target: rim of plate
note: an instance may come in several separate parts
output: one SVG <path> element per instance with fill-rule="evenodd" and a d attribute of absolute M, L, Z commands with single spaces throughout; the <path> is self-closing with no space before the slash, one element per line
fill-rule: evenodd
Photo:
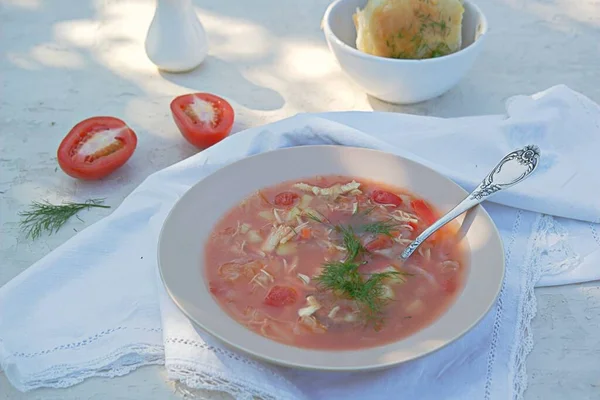
<path fill-rule="evenodd" d="M 168 266 L 164 265 L 165 243 L 176 213 L 181 212 L 181 207 L 208 181 L 238 170 L 244 170 L 244 165 L 253 163 L 258 159 L 279 155 L 284 159 L 290 159 L 290 154 L 297 152 L 317 153 L 322 151 L 341 154 L 355 152 L 369 154 L 377 158 L 385 157 L 394 159 L 435 176 L 464 197 L 469 194 L 455 182 L 427 166 L 399 155 L 378 150 L 358 147 L 337 145 L 307 145 L 272 150 L 246 157 L 231 163 L 202 178 L 183 194 L 169 212 L 160 231 L 157 249 L 158 268 L 162 283 L 170 298 L 196 329 L 205 332 L 229 348 L 240 351 L 251 358 L 262 360 L 266 362 L 299 369 L 329 371 L 361 371 L 382 369 L 421 358 L 437 351 L 458 340 L 477 325 L 489 312 L 499 297 L 505 275 L 505 257 L 503 244 L 497 227 L 485 209 L 479 205 L 472 209 L 471 215 L 475 214 L 469 224 L 470 228 L 474 223 L 483 224 L 488 230 L 489 246 L 497 248 L 495 264 L 498 269 L 495 281 L 490 283 L 492 292 L 486 294 L 486 303 L 469 322 L 464 324 L 451 335 L 435 344 L 426 344 L 425 349 L 406 349 L 407 343 L 423 344 L 418 339 L 427 331 L 435 331 L 436 327 L 453 309 L 456 314 L 459 301 L 463 298 L 469 283 L 473 266 L 472 259 L 473 250 L 469 249 L 470 262 L 468 276 L 460 293 L 449 308 L 424 328 L 403 339 L 379 346 L 353 350 L 317 350 L 286 345 L 261 336 L 240 324 L 227 314 L 212 297 L 205 282 L 202 267 L 205 241 L 196 250 L 200 255 L 199 262 L 189 268 L 189 272 L 199 272 L 200 280 L 197 284 L 199 293 L 203 291 L 212 299 L 211 311 L 217 310 L 218 315 L 207 314 L 201 317 L 205 304 L 191 304 L 181 293 L 169 275 Z M 362 361 L 371 353 L 385 355 L 391 355 L 387 352 L 392 351 L 391 358 L 375 361 Z M 347 365 L 336 363 L 328 363 L 327 358 L 348 358 Z M 244 193 L 236 197 L 233 206 L 251 193 Z M 215 223 L 232 207 L 228 206 L 216 217 Z M 439 208 L 438 199 L 426 199 Z M 275 181 L 269 185 L 300 178 L 292 178 Z M 213 224 L 203 230 L 210 233 L 214 227 Z M 225 325 L 235 333 L 218 328 Z M 318 174 L 299 174 L 306 178 Z M 463 214 L 458 220 L 469 218 L 468 214 Z M 220 319 L 228 323 L 222 324 L 215 323 Z M 366 177 L 359 177 L 377 181 L 382 180 Z M 401 350 L 399 354 L 393 355 L 394 350 Z M 237 341 L 230 338 L 238 334 Z M 265 186 L 260 184 L 254 191 Z M 357 176 L 347 172 L 347 176 Z M 338 173 L 321 173 L 326 175 Z M 211 196 L 203 194 L 199 197 Z"/>

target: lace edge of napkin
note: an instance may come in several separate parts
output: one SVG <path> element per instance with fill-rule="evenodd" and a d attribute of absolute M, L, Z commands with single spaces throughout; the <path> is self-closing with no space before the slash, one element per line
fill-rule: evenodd
<path fill-rule="evenodd" d="M 531 329 L 531 323 L 537 312 L 537 303 L 534 291 L 535 284 L 544 274 L 555 274 L 567 271 L 577 266 L 580 258 L 567 243 L 568 233 L 555 218 L 545 215 L 540 215 L 534 224 L 533 233 L 529 240 L 524 268 L 525 272 L 523 299 L 519 310 L 515 337 L 516 343 L 511 359 L 514 399 L 521 400 L 527 387 L 526 359 L 533 347 L 533 333 Z M 41 387 L 63 388 L 75 385 L 91 377 L 115 377 L 125 375 L 142 366 L 164 364 L 164 352 L 162 346 L 150 346 L 144 349 L 137 345 L 136 348 L 123 348 L 87 366 L 83 370 L 78 365 L 78 371 L 70 371 L 66 368 L 53 368 L 28 379 L 26 384 L 16 385 L 19 390 L 27 391 Z M 206 374 L 200 374 L 195 368 L 178 363 L 167 366 L 171 377 L 191 388 L 213 390 L 229 393 L 239 400 L 249 400 L 259 397 L 267 400 L 276 399 L 259 389 L 254 390 L 246 385 L 238 385 L 224 378 Z M 5 367 L 5 372 L 10 379 L 10 368 Z M 135 353 L 137 357 L 130 357 Z"/>
<path fill-rule="evenodd" d="M 513 347 L 510 366 L 510 375 L 512 379 L 513 399 L 518 400 L 523 400 L 528 384 L 526 365 L 527 358 L 534 346 L 534 337 L 531 325 L 533 320 L 537 313 L 537 301 L 534 290 L 536 284 L 543 275 L 553 275 L 569 271 L 579 265 L 580 257 L 568 243 L 568 233 L 554 217 L 547 215 L 539 215 L 534 223 L 533 232 L 529 240 L 524 266 L 524 276 L 523 281 L 524 289 L 518 312 L 515 338 L 517 345 Z"/>
<path fill-rule="evenodd" d="M 224 348 L 213 346 L 193 340 L 174 337 L 168 337 L 165 342 L 182 346 L 188 346 L 195 350 L 203 349 L 215 352 L 220 355 L 245 364 L 269 376 L 280 384 L 272 387 L 269 390 L 241 377 L 234 379 L 223 375 L 218 371 L 214 370 L 207 372 L 200 370 L 196 364 L 187 360 L 167 358 L 165 364 L 169 379 L 179 383 L 178 388 L 182 390 L 197 389 L 222 392 L 230 395 L 237 400 L 297 400 L 302 397 L 299 393 L 293 393 L 295 386 L 281 375 L 276 373 L 255 360 L 239 355 Z"/>
<path fill-rule="evenodd" d="M 70 366 L 66 365 L 55 366 L 42 372 L 29 376 L 24 379 L 11 371 L 11 366 L 4 365 L 4 372 L 11 383 L 22 393 L 41 388 L 50 388 L 59 389 L 73 386 L 93 377 L 112 378 L 126 375 L 143 366 L 156 365 L 164 365 L 164 347 L 160 345 L 139 345 L 127 346 L 119 349 L 106 356 L 83 365 Z"/>
<path fill-rule="evenodd" d="M 229 394 L 237 400 L 252 400 L 256 399 L 269 400 L 281 400 L 278 398 L 270 395 L 262 390 L 252 388 L 246 385 L 237 384 L 226 378 L 220 376 L 214 372 L 210 373 L 200 372 L 192 365 L 190 366 L 182 364 L 172 364 L 168 366 L 168 372 L 171 379 L 179 382 L 178 389 L 181 391 L 187 392 L 193 396 L 193 393 L 187 388 L 204 390 L 215 391 Z"/>

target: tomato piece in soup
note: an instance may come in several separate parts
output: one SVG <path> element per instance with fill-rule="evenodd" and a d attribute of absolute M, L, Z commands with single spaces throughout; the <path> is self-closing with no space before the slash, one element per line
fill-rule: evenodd
<path fill-rule="evenodd" d="M 297 200 L 299 197 L 299 195 L 295 193 L 291 192 L 282 192 L 278 194 L 275 197 L 274 201 L 275 205 L 284 206 L 290 206 L 294 204 Z"/>
<path fill-rule="evenodd" d="M 438 218 L 437 214 L 431 206 L 424 200 L 421 199 L 411 200 L 411 206 L 414 212 L 420 221 L 421 225 L 424 225 L 423 229 L 434 223 Z M 441 228 L 426 240 L 430 243 L 433 243 L 441 241 L 445 238 L 451 238 L 454 234 L 450 226 L 446 225 Z"/>
<path fill-rule="evenodd" d="M 400 197 L 390 192 L 382 190 L 374 190 L 371 195 L 371 198 L 373 202 L 380 204 L 399 206 L 403 203 Z"/>
<path fill-rule="evenodd" d="M 374 239 L 369 242 L 365 245 L 366 250 L 371 251 L 381 250 L 383 249 L 390 248 L 394 243 L 393 239 L 387 235 L 381 234 Z"/>
<path fill-rule="evenodd" d="M 451 277 L 442 282 L 441 287 L 442 285 L 442 287 L 446 293 L 451 294 L 455 292 L 458 288 L 458 283 L 456 278 L 455 277 Z"/>
<path fill-rule="evenodd" d="M 264 302 L 265 304 L 277 307 L 285 306 L 294 304 L 297 300 L 298 296 L 297 292 L 293 287 L 276 285 L 270 289 L 265 298 Z"/>
<path fill-rule="evenodd" d="M 434 212 L 431 208 L 424 200 L 419 199 L 411 201 L 411 206 L 416 215 L 423 221 L 428 225 L 430 225 L 437 220 L 436 216 Z"/>
<path fill-rule="evenodd" d="M 94 180 L 104 178 L 125 164 L 134 153 L 137 143 L 137 137 L 133 130 L 123 121 L 117 118 L 105 116 L 87 118 L 75 125 L 60 143 L 57 153 L 58 164 L 65 173 L 72 177 L 84 180 Z"/>

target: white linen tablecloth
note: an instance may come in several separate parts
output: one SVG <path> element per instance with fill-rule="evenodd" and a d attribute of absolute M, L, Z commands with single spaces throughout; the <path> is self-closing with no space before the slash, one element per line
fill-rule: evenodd
<path fill-rule="evenodd" d="M 0 364 L 13 385 L 24 391 L 39 387 L 67 387 L 93 376 L 121 376 L 142 365 L 165 363 L 171 378 L 180 380 L 191 386 L 229 392 L 239 399 L 250 399 L 254 395 L 275 399 L 411 398 L 428 399 L 494 399 L 521 398 L 526 385 L 525 359 L 534 344 L 530 324 L 536 309 L 533 287 L 586 281 L 600 278 L 600 174 L 600 159 L 593 157 L 600 149 L 600 108 L 590 100 L 562 85 L 532 96 L 519 96 L 508 100 L 506 115 L 445 119 L 388 113 L 349 112 L 318 114 L 304 114 L 236 134 L 209 149 L 148 177 L 111 215 L 81 232 L 0 289 Z M 224 348 L 205 334 L 197 332 L 166 295 L 157 276 L 156 249 L 158 234 L 166 216 L 179 197 L 200 179 L 221 167 L 249 155 L 283 147 L 325 143 L 377 148 L 419 161 L 447 175 L 470 191 L 507 152 L 528 144 L 537 144 L 542 150 L 542 162 L 534 176 L 485 205 L 500 230 L 506 249 L 507 272 L 500 297 L 488 316 L 464 337 L 430 356 L 383 371 L 364 373 L 322 373 L 293 370 L 259 363 Z"/>

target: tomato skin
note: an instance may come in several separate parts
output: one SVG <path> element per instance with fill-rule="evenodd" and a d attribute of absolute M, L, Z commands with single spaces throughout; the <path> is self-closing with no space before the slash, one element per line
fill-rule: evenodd
<path fill-rule="evenodd" d="M 274 201 L 275 205 L 284 206 L 290 206 L 294 204 L 299 197 L 299 195 L 295 193 L 291 192 L 281 192 L 275 196 Z"/>
<path fill-rule="evenodd" d="M 274 285 L 269 291 L 266 296 L 264 300 L 265 304 L 277 307 L 280 307 L 293 304 L 297 301 L 298 295 L 297 291 L 293 288 L 288 286 L 284 286 Z"/>
<path fill-rule="evenodd" d="M 370 252 L 373 251 L 385 249 L 391 247 L 393 244 L 393 239 L 387 235 L 381 234 L 369 242 L 365 245 L 365 249 Z"/>
<path fill-rule="evenodd" d="M 411 206 L 413 210 L 421 220 L 425 222 L 428 225 L 430 225 L 437 220 L 436 216 L 434 212 L 430 207 L 424 200 L 419 199 L 411 201 Z"/>
<path fill-rule="evenodd" d="M 208 93 L 194 93 L 179 96 L 172 100 L 170 106 L 173 118 L 178 128 L 185 139 L 193 145 L 199 148 L 207 148 L 217 143 L 227 137 L 231 131 L 233 125 L 235 114 L 231 105 L 224 99 L 218 96 Z M 190 106 L 196 102 L 205 103 L 209 103 L 213 110 L 214 116 L 214 120 L 208 122 L 201 119 L 197 114 L 192 111 Z M 191 117 L 189 113 L 195 115 L 196 121 Z"/>
<path fill-rule="evenodd" d="M 107 176 L 125 164 L 133 154 L 137 146 L 137 137 L 134 131 L 123 121 L 117 118 L 106 116 L 99 116 L 86 119 L 76 124 L 62 140 L 57 151 L 57 160 L 60 167 L 65 173 L 74 178 L 85 180 L 97 180 Z M 93 140 L 94 136 L 109 130 L 120 130 L 115 135 L 113 141 L 107 145 L 98 149 L 92 154 L 82 154 L 81 150 L 87 141 Z"/>
<path fill-rule="evenodd" d="M 312 236 L 312 232 L 310 228 L 303 228 L 300 233 L 300 238 L 304 240 L 309 240 Z"/>
<path fill-rule="evenodd" d="M 444 281 L 441 285 L 444 291 L 447 293 L 451 294 L 455 292 L 458 288 L 458 282 L 457 284 L 456 278 L 452 277 Z"/>
<path fill-rule="evenodd" d="M 220 285 L 213 282 L 210 282 L 209 285 L 209 291 L 214 295 L 219 295 L 223 293 L 224 293 L 224 288 Z"/>
<path fill-rule="evenodd" d="M 398 196 L 390 192 L 382 190 L 374 190 L 371 194 L 371 198 L 373 202 L 380 204 L 399 206 L 403 204 L 402 199 Z"/>

